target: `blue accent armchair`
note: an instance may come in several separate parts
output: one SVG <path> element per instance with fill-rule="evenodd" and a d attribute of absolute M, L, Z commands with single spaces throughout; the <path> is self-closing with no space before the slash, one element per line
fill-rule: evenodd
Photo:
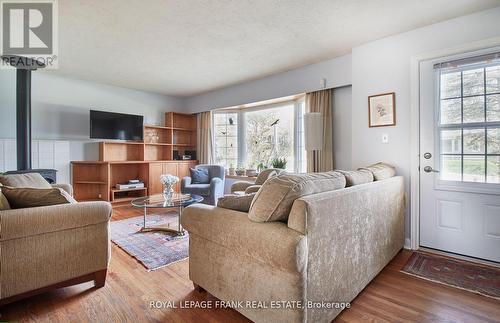
<path fill-rule="evenodd" d="M 225 170 L 223 166 L 215 165 L 209 165 L 204 164 L 195 166 L 196 169 L 208 169 L 209 179 L 209 183 L 203 184 L 193 184 L 191 177 L 186 177 L 182 178 L 181 185 L 181 192 L 185 194 L 194 194 L 201 195 L 204 199 L 202 203 L 212 205 L 216 205 L 219 198 L 224 195 L 224 186 Z"/>

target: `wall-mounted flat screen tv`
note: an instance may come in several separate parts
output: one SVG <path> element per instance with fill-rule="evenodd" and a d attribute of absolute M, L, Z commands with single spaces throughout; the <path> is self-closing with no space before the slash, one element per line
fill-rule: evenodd
<path fill-rule="evenodd" d="M 90 138 L 95 139 L 107 139 L 122 140 L 139 141 L 143 140 L 143 128 L 144 116 L 109 112 L 102 111 L 90 110 Z"/>

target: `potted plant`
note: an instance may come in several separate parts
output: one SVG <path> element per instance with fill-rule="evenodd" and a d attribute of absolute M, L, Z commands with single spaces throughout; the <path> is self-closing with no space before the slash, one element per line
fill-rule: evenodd
<path fill-rule="evenodd" d="M 245 167 L 241 166 L 238 166 L 235 171 L 236 173 L 236 175 L 240 176 L 244 176 L 246 172 L 246 171 Z"/>
<path fill-rule="evenodd" d="M 272 167 L 278 169 L 285 169 L 287 164 L 287 162 L 286 158 L 274 158 L 271 162 Z"/>
<path fill-rule="evenodd" d="M 255 177 L 257 175 L 257 171 L 256 170 L 253 166 L 254 165 L 249 165 L 251 166 L 247 169 L 246 170 L 246 176 L 251 177 Z"/>
<path fill-rule="evenodd" d="M 259 173 L 268 168 L 265 164 L 264 166 L 264 162 L 263 164 L 262 162 L 257 165 L 257 170 Z"/>

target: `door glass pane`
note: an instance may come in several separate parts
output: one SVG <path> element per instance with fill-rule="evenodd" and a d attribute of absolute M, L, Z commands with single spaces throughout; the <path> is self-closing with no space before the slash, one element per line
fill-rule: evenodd
<path fill-rule="evenodd" d="M 486 68 L 486 93 L 500 93 L 500 66 L 492 66 Z"/>
<path fill-rule="evenodd" d="M 468 97 L 463 99 L 463 123 L 484 122 L 485 117 L 484 110 L 484 96 L 477 96 L 473 97 Z"/>
<path fill-rule="evenodd" d="M 441 180 L 448 180 L 483 183 L 495 183 L 500 184 L 500 127 L 498 123 L 500 123 L 500 64 L 496 61 L 484 61 L 483 65 L 468 70 L 463 67 L 441 71 L 439 78 L 440 85 L 439 98 L 439 122 L 438 127 L 441 170 L 440 176 Z"/>
<path fill-rule="evenodd" d="M 441 153 L 446 154 L 460 154 L 462 149 L 461 145 L 462 145 L 462 130 L 441 130 Z"/>
<path fill-rule="evenodd" d="M 488 156 L 487 159 L 488 162 L 487 167 L 487 182 L 492 183 L 500 183 L 500 156 Z"/>
<path fill-rule="evenodd" d="M 458 181 L 462 181 L 461 173 L 462 169 L 462 165 L 461 156 L 452 156 L 446 155 L 441 157 L 441 163 L 440 178 L 443 180 Z"/>
<path fill-rule="evenodd" d="M 441 124 L 457 124 L 461 123 L 461 99 L 451 99 L 447 100 L 442 100 L 441 103 L 440 120 Z"/>
<path fill-rule="evenodd" d="M 464 142 L 463 146 L 464 146 L 463 150 L 464 154 L 485 154 L 485 129 L 464 129 L 463 138 Z"/>
<path fill-rule="evenodd" d="M 461 97 L 461 72 L 455 72 L 453 73 L 447 73 L 441 75 L 441 99 L 450 98 Z"/>
<path fill-rule="evenodd" d="M 491 128 L 487 130 L 487 150 L 488 154 L 500 154 L 500 128 Z"/>
<path fill-rule="evenodd" d="M 487 116 L 487 121 L 490 122 L 500 121 L 500 94 L 496 95 L 488 95 L 486 100 Z"/>
<path fill-rule="evenodd" d="M 466 96 L 473 95 L 484 94 L 484 72 L 483 67 L 479 69 L 469 70 L 463 72 L 463 95 Z"/>
<path fill-rule="evenodd" d="M 472 182 L 485 182 L 485 156 L 463 156 L 463 181 Z"/>

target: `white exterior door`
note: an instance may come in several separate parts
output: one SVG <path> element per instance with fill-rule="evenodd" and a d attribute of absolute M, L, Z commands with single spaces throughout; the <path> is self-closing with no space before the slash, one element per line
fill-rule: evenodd
<path fill-rule="evenodd" d="M 446 63 L 435 61 L 421 62 L 420 67 L 420 246 L 493 261 L 500 262 L 500 59 L 492 59 L 490 55 L 488 60 L 484 57 L 465 60 L 461 59 Z"/>

